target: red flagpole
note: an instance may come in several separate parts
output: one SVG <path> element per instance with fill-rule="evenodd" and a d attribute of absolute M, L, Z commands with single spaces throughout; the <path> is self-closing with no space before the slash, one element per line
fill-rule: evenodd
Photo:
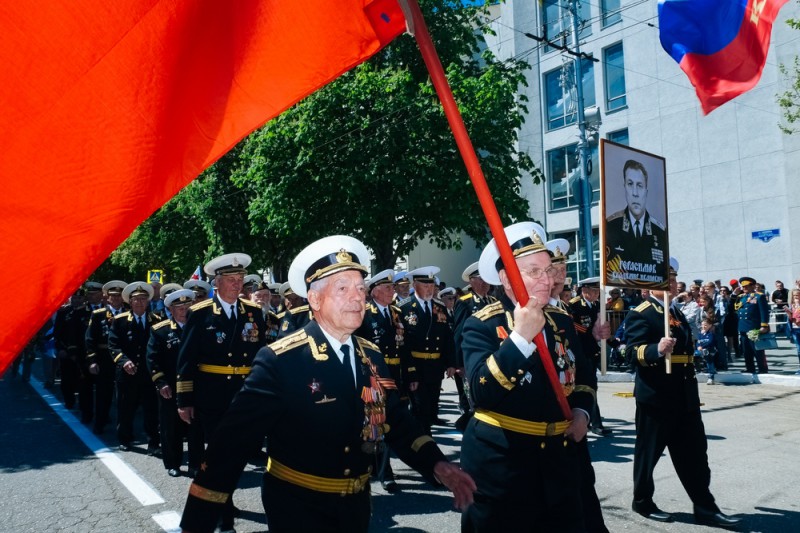
<path fill-rule="evenodd" d="M 527 304 L 529 298 L 520 273 L 506 237 L 500 217 L 481 168 L 477 155 L 469 137 L 465 126 L 419 7 L 417 0 L 399 0 L 408 21 L 410 16 L 409 29 L 417 42 L 433 84 L 441 102 L 446 116 L 492 234 L 495 240 L 517 301 L 523 306 Z M 571 411 L 556 373 L 552 358 L 541 332 L 533 339 L 545 370 L 565 418 L 572 419 Z"/>

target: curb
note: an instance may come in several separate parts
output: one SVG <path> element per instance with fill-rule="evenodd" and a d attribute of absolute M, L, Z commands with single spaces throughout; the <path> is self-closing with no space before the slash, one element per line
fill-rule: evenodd
<path fill-rule="evenodd" d="M 800 375 L 758 374 L 754 384 L 752 374 L 738 372 L 718 372 L 715 379 L 717 384 L 735 385 L 756 384 L 763 384 L 776 385 L 800 388 Z M 615 383 L 634 382 L 635 378 L 634 374 L 623 372 L 607 372 L 605 375 L 597 374 L 597 380 L 601 383 Z M 696 373 L 698 383 L 703 383 L 708 379 L 708 375 L 704 373 Z"/>

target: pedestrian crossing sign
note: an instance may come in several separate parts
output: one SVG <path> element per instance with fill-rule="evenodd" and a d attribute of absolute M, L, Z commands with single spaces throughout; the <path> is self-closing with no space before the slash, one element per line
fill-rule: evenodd
<path fill-rule="evenodd" d="M 152 284 L 155 283 L 163 283 L 163 270 L 148 270 L 147 275 L 148 282 Z"/>

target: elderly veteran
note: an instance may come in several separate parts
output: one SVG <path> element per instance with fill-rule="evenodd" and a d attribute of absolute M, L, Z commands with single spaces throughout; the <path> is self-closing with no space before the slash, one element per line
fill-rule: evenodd
<path fill-rule="evenodd" d="M 212 290 L 211 284 L 203 280 L 195 279 L 190 279 L 183 284 L 183 288 L 193 290 L 195 293 L 195 303 L 199 303 L 209 299 L 209 295 Z"/>
<path fill-rule="evenodd" d="M 710 490 L 710 472 L 707 453 L 707 440 L 701 415 L 699 395 L 693 357 L 694 349 L 690 327 L 682 312 L 673 305 L 669 310 L 669 336 L 665 336 L 663 292 L 652 290 L 650 297 L 628 313 L 626 320 L 627 349 L 632 351 L 637 367 L 635 388 L 636 410 L 635 416 L 636 432 L 633 471 L 634 482 L 632 510 L 653 521 L 673 522 L 672 515 L 659 509 L 653 499 L 655 489 L 653 472 L 666 447 L 680 480 L 693 504 L 694 516 L 698 523 L 721 527 L 735 527 L 741 520 L 721 513 Z M 678 261 L 670 257 L 669 288 L 672 295 L 677 294 Z M 665 359 L 668 354 L 671 360 L 671 373 L 667 373 Z"/>
<path fill-rule="evenodd" d="M 251 369 L 252 362 L 258 350 L 265 345 L 266 326 L 260 306 L 250 301 L 239 298 L 250 257 L 242 253 L 229 253 L 211 260 L 204 267 L 205 274 L 215 277 L 216 289 L 213 297 L 190 307 L 178 357 L 176 392 L 180 417 L 184 422 L 198 424 L 206 442 L 208 442 L 235 395 L 240 389 Z M 234 503 L 229 497 L 222 515 L 221 527 L 223 531 L 233 529 Z M 256 444 L 253 449 L 247 451 L 250 456 L 257 451 Z"/>
<path fill-rule="evenodd" d="M 315 318 L 301 330 L 260 350 L 253 365 L 253 370 L 228 410 L 207 450 L 205 463 L 191 487 L 181 524 L 185 531 L 212 532 L 223 503 L 228 501 L 249 455 L 243 452 L 266 435 L 269 442 L 269 459 L 262 486 L 262 498 L 270 531 L 366 532 L 369 526 L 371 504 L 369 480 L 375 453 L 388 443 L 401 459 L 420 471 L 428 480 L 438 479 L 454 492 L 457 507 L 469 505 L 474 485 L 469 476 L 447 461 L 432 439 L 423 432 L 400 402 L 378 346 L 352 334 L 362 323 L 365 309 L 367 250 L 358 240 L 344 236 L 331 236 L 311 244 L 296 257 L 289 269 L 289 279 L 295 293 L 307 297 Z"/>
<path fill-rule="evenodd" d="M 597 381 L 590 364 L 584 357 L 570 316 L 548 304 L 555 273 L 545 243 L 546 236 L 542 227 L 532 222 L 521 222 L 508 227 L 505 231 L 530 299 L 524 307 L 518 304 L 494 239 L 483 250 L 479 263 L 480 276 L 488 283 L 503 286 L 504 293 L 498 301 L 485 307 L 467 319 L 464 325 L 462 347 L 475 413 L 467 425 L 462 444 L 462 466 L 475 480 L 478 487 L 474 503 L 462 516 L 462 531 L 585 531 L 579 487 L 581 463 L 575 446 L 586 434 Z M 572 420 L 565 418 L 533 340 L 539 333 L 543 334 L 562 388 L 572 411 Z"/>
<path fill-rule="evenodd" d="M 282 338 L 297 330 L 302 329 L 313 317 L 313 313 L 303 297 L 295 293 L 291 286 L 290 282 L 284 282 L 279 289 L 279 293 L 284 301 L 285 311 L 279 315 L 278 339 Z"/>
<path fill-rule="evenodd" d="M 183 289 L 179 287 L 166 292 L 164 303 L 170 314 L 170 318 L 153 325 L 148 343 L 146 358 L 149 374 L 158 394 L 159 406 L 159 426 L 162 445 L 162 459 L 169 476 L 178 478 L 183 458 L 183 438 L 188 436 L 189 468 L 190 474 L 199 468 L 203 451 L 203 441 L 196 426 L 187 426 L 179 417 L 175 396 L 178 353 L 189 307 L 195 301 L 195 293 L 189 289 Z M 161 290 L 167 289 L 167 284 Z"/>
<path fill-rule="evenodd" d="M 158 431 L 158 415 L 157 398 L 150 379 L 146 364 L 146 351 L 151 326 L 158 321 L 157 317 L 148 311 L 150 300 L 154 293 L 153 287 L 145 282 L 139 281 L 128 284 L 122 292 L 122 299 L 130 305 L 130 311 L 116 315 L 111 325 L 108 340 L 108 346 L 112 359 L 116 365 L 117 417 L 117 433 L 120 451 L 130 451 L 134 440 L 133 421 L 138 407 L 142 405 L 144 427 L 148 440 L 147 455 L 157 455 L 160 445 L 160 437 Z"/>

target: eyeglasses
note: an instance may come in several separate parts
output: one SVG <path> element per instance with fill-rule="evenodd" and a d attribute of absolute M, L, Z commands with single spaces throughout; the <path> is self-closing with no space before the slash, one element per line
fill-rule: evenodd
<path fill-rule="evenodd" d="M 529 270 L 520 270 L 521 273 L 526 275 L 532 279 L 540 279 L 544 273 L 551 278 L 555 277 L 557 274 L 557 270 L 551 265 L 545 269 L 537 268 L 536 267 Z"/>

